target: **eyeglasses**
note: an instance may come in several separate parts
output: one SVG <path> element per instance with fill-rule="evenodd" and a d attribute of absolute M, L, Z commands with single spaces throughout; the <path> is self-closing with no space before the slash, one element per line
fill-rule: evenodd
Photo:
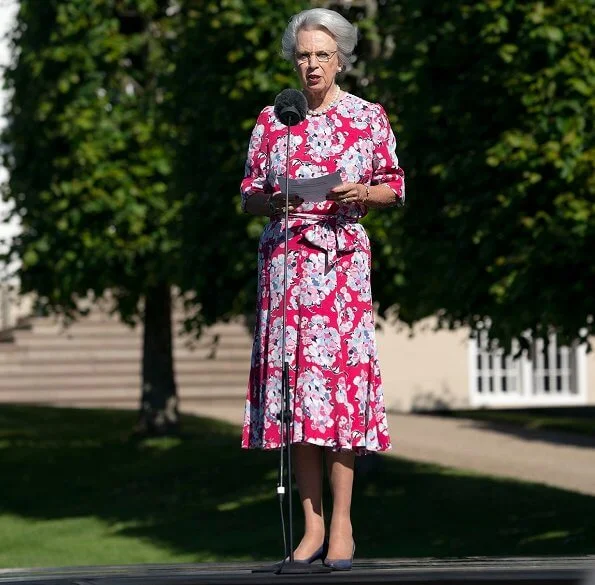
<path fill-rule="evenodd" d="M 332 57 L 338 52 L 336 51 L 331 52 L 323 51 L 316 52 L 306 52 L 296 53 L 295 59 L 298 63 L 302 63 L 309 62 L 311 56 L 314 55 L 319 62 L 329 62 Z"/>

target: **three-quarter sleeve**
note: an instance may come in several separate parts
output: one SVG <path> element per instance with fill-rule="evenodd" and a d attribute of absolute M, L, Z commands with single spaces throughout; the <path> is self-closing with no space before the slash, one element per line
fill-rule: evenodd
<path fill-rule="evenodd" d="M 388 117 L 383 107 L 379 104 L 374 104 L 375 114 L 372 118 L 371 130 L 374 148 L 373 163 L 373 171 L 371 181 L 371 185 L 384 184 L 388 184 L 394 192 L 397 198 L 397 205 L 403 205 L 405 200 L 405 184 L 404 171 L 399 165 L 399 161 L 396 152 L 396 139 L 391 127 Z"/>
<path fill-rule="evenodd" d="M 269 191 L 269 187 L 267 182 L 268 164 L 269 159 L 267 133 L 269 115 L 267 110 L 271 108 L 265 108 L 260 112 L 250 138 L 245 166 L 244 178 L 241 183 L 241 188 L 242 208 L 245 212 L 247 199 L 252 195 L 256 193 L 264 193 Z"/>

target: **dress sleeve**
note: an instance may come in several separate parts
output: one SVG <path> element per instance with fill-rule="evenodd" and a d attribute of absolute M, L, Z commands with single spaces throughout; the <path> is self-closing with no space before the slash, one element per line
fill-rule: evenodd
<path fill-rule="evenodd" d="M 249 143 L 244 175 L 241 185 L 242 210 L 245 211 L 247 198 L 256 193 L 267 193 L 271 190 L 267 182 L 268 163 L 269 159 L 267 132 L 269 125 L 269 121 L 268 108 L 264 108 L 260 113 L 253 129 Z"/>
<path fill-rule="evenodd" d="M 383 107 L 379 104 L 375 104 L 375 112 L 372 118 L 371 130 L 374 147 L 373 166 L 373 172 L 371 182 L 372 185 L 383 184 L 389 185 L 396 195 L 398 205 L 403 205 L 405 201 L 405 188 L 404 171 L 399 165 L 399 161 L 396 152 L 396 139 L 391 127 L 388 117 Z"/>

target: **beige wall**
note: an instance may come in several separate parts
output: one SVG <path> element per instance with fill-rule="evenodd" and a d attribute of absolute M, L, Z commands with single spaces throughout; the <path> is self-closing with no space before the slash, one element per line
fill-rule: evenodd
<path fill-rule="evenodd" d="M 456 331 L 433 331 L 434 319 L 428 319 L 415 329 L 412 337 L 408 328 L 397 329 L 378 320 L 381 327 L 377 332 L 378 349 L 387 409 L 396 411 L 425 410 L 440 408 L 463 408 L 470 407 L 468 340 L 468 329 L 463 329 Z M 595 349 L 586 358 L 586 404 L 595 405 Z M 504 407 L 527 407 L 527 403 L 511 403 L 500 405 Z M 592 342 L 595 347 L 595 338 Z"/>
<path fill-rule="evenodd" d="M 595 339 L 591 339 L 591 343 L 593 346 L 593 351 L 587 354 L 586 359 L 586 363 L 587 395 L 587 403 L 595 406 Z"/>
<path fill-rule="evenodd" d="M 433 327 L 433 320 L 427 320 L 414 329 L 414 335 L 410 338 L 410 330 L 406 328 L 396 332 L 394 327 L 381 323 L 382 328 L 376 332 L 386 405 L 389 410 L 404 411 L 435 408 L 443 406 L 451 408 L 469 406 L 467 342 L 467 330 L 434 332 Z"/>

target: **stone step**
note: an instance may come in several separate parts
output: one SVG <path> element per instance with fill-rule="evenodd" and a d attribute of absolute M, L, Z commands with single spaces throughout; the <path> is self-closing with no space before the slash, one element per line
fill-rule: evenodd
<path fill-rule="evenodd" d="M 117 313 L 110 313 L 109 310 L 103 310 L 99 304 L 91 304 L 92 310 L 87 314 L 78 316 L 74 323 L 90 322 L 97 321 L 103 322 L 105 321 L 121 323 Z M 54 315 L 44 316 L 35 315 L 31 310 L 28 315 L 23 315 L 19 320 L 20 324 L 27 323 L 32 323 L 40 321 L 45 321 L 49 323 L 60 323 L 62 320 Z M 241 317 L 234 317 L 227 321 L 220 321 L 210 326 L 212 327 L 225 327 L 245 323 L 245 318 Z M 172 320 L 175 322 L 180 322 L 186 319 L 189 315 L 184 311 L 175 306 L 172 312 Z"/>
<path fill-rule="evenodd" d="M 126 373 L 114 374 L 110 372 L 95 372 L 92 376 L 78 375 L 71 375 L 67 372 L 51 375 L 29 375 L 5 377 L 0 378 L 0 392 L 24 388 L 37 389 L 51 391 L 62 388 L 78 388 L 82 389 L 96 387 L 138 387 L 140 383 L 140 372 L 131 371 Z M 223 372 L 213 372 L 209 371 L 198 373 L 193 372 L 187 373 L 176 373 L 176 381 L 182 385 L 189 384 L 195 386 L 222 385 L 247 382 L 249 371 L 232 371 Z"/>
<path fill-rule="evenodd" d="M 81 374 L 90 375 L 110 373 L 114 375 L 139 371 L 141 366 L 138 360 L 99 360 L 87 361 L 73 360 L 69 362 L 64 360 L 50 360 L 38 361 L 22 360 L 18 362 L 10 362 L 2 365 L 0 381 L 14 377 L 33 376 L 74 375 Z M 175 370 L 177 374 L 194 374 L 198 375 L 205 372 L 217 373 L 238 372 L 248 372 L 250 365 L 249 361 L 243 359 L 221 359 L 213 360 L 181 359 L 175 361 Z"/>
<path fill-rule="evenodd" d="M 97 312 L 75 322 L 66 328 L 54 318 L 34 317 L 21 321 L 0 346 L 0 402 L 22 402 L 60 405 L 138 407 L 141 387 L 142 327 L 130 328 L 116 319 Z M 175 313 L 174 330 L 174 356 L 177 387 L 181 401 L 200 404 L 235 404 L 234 408 L 243 409 L 248 381 L 252 346 L 251 335 L 242 320 L 217 324 L 204 330 L 199 340 L 183 332 L 181 313 Z"/>
<path fill-rule="evenodd" d="M 113 360 L 140 361 L 142 356 L 142 347 L 131 347 L 127 345 L 122 347 L 106 346 L 81 348 L 75 344 L 71 347 L 47 346 L 37 346 L 33 348 L 19 347 L 8 344 L 7 348 L 0 344 L 0 365 L 8 363 L 22 362 L 32 363 L 36 361 L 53 361 L 66 363 L 74 361 L 109 361 Z M 194 350 L 183 347 L 177 347 L 174 352 L 176 362 L 180 360 L 205 360 L 210 359 L 214 361 L 220 358 L 227 360 L 240 360 L 244 359 L 249 362 L 251 355 L 251 348 L 247 347 L 229 348 L 220 349 L 215 352 L 208 348 L 201 348 Z"/>
<path fill-rule="evenodd" d="M 45 335 L 38 335 L 33 331 L 20 331 L 14 334 L 13 343 L 18 346 L 38 347 L 53 346 L 65 346 L 69 347 L 74 345 L 89 346 L 109 345 L 119 347 L 142 347 L 142 336 L 111 332 L 104 335 L 90 335 L 86 336 L 77 334 Z M 173 347 L 205 347 L 230 348 L 245 347 L 252 344 L 248 338 L 230 337 L 223 336 L 217 339 L 210 337 L 204 337 L 198 340 L 177 337 L 173 339 Z"/>
<path fill-rule="evenodd" d="M 123 401 L 128 401 L 137 406 L 140 399 L 140 388 L 120 389 L 97 387 L 83 390 L 71 389 L 62 389 L 50 391 L 30 390 L 15 390 L 8 392 L 0 391 L 0 402 L 32 403 L 47 404 L 80 403 L 101 402 L 105 404 L 113 404 Z M 180 386 L 178 388 L 178 395 L 181 400 L 234 400 L 242 402 L 246 395 L 246 386 L 234 386 L 206 388 L 195 386 Z"/>
<path fill-rule="evenodd" d="M 115 316 L 111 316 L 100 313 L 93 313 L 67 324 L 61 320 L 53 317 L 31 317 L 26 320 L 20 320 L 19 327 L 39 327 L 46 328 L 61 327 L 59 328 L 69 327 L 88 326 L 92 327 L 104 324 L 109 324 L 121 327 L 129 328 L 129 326 Z M 246 321 L 242 319 L 238 319 L 227 322 L 220 322 L 203 328 L 203 331 L 215 331 L 233 330 L 239 328 L 246 328 Z M 179 314 L 173 314 L 172 323 L 181 325 L 184 321 L 183 316 Z M 142 325 L 142 321 L 135 321 L 138 326 Z"/>
<path fill-rule="evenodd" d="M 18 329 L 15 334 L 20 335 L 31 333 L 36 335 L 47 336 L 79 335 L 83 336 L 96 335 L 119 335 L 142 336 L 143 328 L 139 326 L 133 328 L 119 322 L 101 321 L 84 321 L 78 322 L 66 328 L 55 322 L 38 321 L 25 328 Z M 223 337 L 250 339 L 252 335 L 245 326 L 239 324 L 229 325 L 222 324 L 205 329 L 198 339 L 211 338 L 216 335 Z M 180 324 L 174 324 L 173 333 L 175 337 L 194 338 L 192 334 L 185 332 Z"/>
<path fill-rule="evenodd" d="M 245 403 L 245 394 L 237 395 L 198 396 L 194 395 L 188 396 L 178 393 L 181 412 L 195 413 L 198 411 L 201 415 L 208 416 L 209 410 L 213 410 L 216 418 L 220 418 L 222 409 L 237 421 L 242 421 Z M 87 400 L 75 398 L 71 399 L 64 399 L 55 403 L 56 406 L 86 408 L 110 408 L 138 410 L 139 406 L 139 396 L 121 396 L 116 399 L 102 399 L 92 398 Z M 51 400 L 45 400 L 44 404 L 54 404 Z"/>

